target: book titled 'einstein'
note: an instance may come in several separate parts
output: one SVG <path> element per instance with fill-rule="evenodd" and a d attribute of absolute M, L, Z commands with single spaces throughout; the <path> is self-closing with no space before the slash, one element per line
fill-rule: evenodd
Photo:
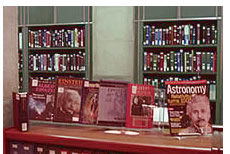
<path fill-rule="evenodd" d="M 203 135 L 212 134 L 211 115 L 210 103 L 208 93 L 209 95 L 209 89 L 207 85 L 207 80 L 199 80 L 195 81 L 165 81 L 167 98 L 168 108 L 169 121 L 170 131 L 171 135 L 177 136 L 184 135 Z"/>

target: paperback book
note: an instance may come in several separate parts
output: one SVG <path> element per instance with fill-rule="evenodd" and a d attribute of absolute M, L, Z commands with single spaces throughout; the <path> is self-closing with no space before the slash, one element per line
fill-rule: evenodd
<path fill-rule="evenodd" d="M 199 80 L 195 81 L 165 81 L 168 107 L 169 122 L 170 130 L 171 135 L 175 136 L 186 135 L 197 135 L 210 134 L 212 133 L 211 116 L 211 112 L 209 99 L 208 95 L 209 91 L 206 80 Z"/>
<path fill-rule="evenodd" d="M 52 121 L 53 119 L 54 105 L 56 88 L 56 84 L 54 81 L 46 80 L 30 79 L 30 84 L 28 100 L 29 118 L 31 120 L 41 120 Z"/>
<path fill-rule="evenodd" d="M 78 123 L 79 121 L 81 104 L 82 90 L 83 81 L 84 80 L 71 77 L 57 77 L 57 86 L 56 91 L 54 117 L 54 121 L 61 122 Z"/>
<path fill-rule="evenodd" d="M 100 83 L 95 81 L 91 81 L 85 80 L 83 82 L 83 87 L 82 92 L 83 90 L 82 98 L 82 102 L 80 116 L 80 122 L 86 124 L 96 124 L 97 120 L 98 112 L 98 99 Z"/>
<path fill-rule="evenodd" d="M 130 83 L 128 86 L 127 104 L 126 119 L 126 127 L 131 128 L 152 128 L 153 126 L 153 113 L 154 97 L 155 93 L 154 92 L 154 86 L 149 85 L 133 84 Z"/>
<path fill-rule="evenodd" d="M 98 112 L 98 123 L 99 125 L 118 126 L 123 126 L 125 125 L 126 117 L 126 106 L 127 90 L 128 82 L 117 81 L 101 80 L 100 83 L 99 93 Z"/>

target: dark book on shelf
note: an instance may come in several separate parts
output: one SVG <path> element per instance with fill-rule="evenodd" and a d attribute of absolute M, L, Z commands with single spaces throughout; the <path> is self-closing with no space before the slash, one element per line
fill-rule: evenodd
<path fill-rule="evenodd" d="M 28 123 L 29 125 L 28 120 L 28 102 L 27 98 L 28 96 L 27 92 L 23 93 L 19 93 L 13 92 L 13 111 L 14 117 L 13 115 L 14 119 L 14 126 L 19 129 L 19 130 L 23 132 L 28 131 L 28 126 L 29 128 Z"/>
<path fill-rule="evenodd" d="M 56 87 L 56 83 L 53 81 L 48 80 L 44 80 L 32 79 L 31 77 L 30 81 L 28 99 L 29 118 L 31 120 L 39 120 L 52 121 L 53 119 L 54 107 L 55 97 Z"/>
<path fill-rule="evenodd" d="M 80 113 L 80 122 L 86 124 L 95 124 L 97 123 L 98 109 L 98 99 L 100 83 L 101 82 L 93 81 L 84 80 L 83 82 L 82 97 L 82 101 Z"/>
<path fill-rule="evenodd" d="M 9 146 L 10 150 L 10 154 L 21 154 L 21 145 L 22 147 L 21 142 L 15 141 L 10 141 L 10 146 L 9 144 L 10 148 Z"/>
<path fill-rule="evenodd" d="M 211 113 L 209 97 L 209 91 L 206 80 L 199 80 L 195 81 L 167 81 L 165 82 L 167 98 L 168 108 L 169 121 L 170 131 L 171 135 L 175 136 L 186 135 L 196 135 L 211 134 L 212 132 L 211 117 Z"/>
<path fill-rule="evenodd" d="M 34 153 L 37 154 L 47 154 L 47 145 L 35 144 L 34 147 Z"/>
<path fill-rule="evenodd" d="M 57 77 L 57 83 L 55 100 L 54 119 L 54 121 L 61 122 L 78 123 L 79 121 L 80 112 L 81 104 L 82 90 L 83 80 L 81 79 L 70 77 Z"/>
<path fill-rule="evenodd" d="M 154 92 L 154 86 L 149 85 L 133 84 L 129 84 L 128 87 L 127 103 L 126 118 L 126 124 L 125 126 L 129 128 L 152 128 L 153 126 L 153 113 L 154 97 L 155 93 Z"/>
<path fill-rule="evenodd" d="M 128 82 L 119 81 L 105 80 L 101 80 L 100 82 L 98 106 L 98 123 L 99 125 L 118 126 L 123 126 L 125 125 L 126 117 L 126 106 L 127 90 Z"/>
<path fill-rule="evenodd" d="M 50 154 L 59 154 L 59 147 L 55 146 L 53 146 L 49 145 L 47 149 L 47 153 Z"/>
<path fill-rule="evenodd" d="M 22 143 L 21 146 L 21 153 L 24 154 L 33 154 L 34 152 L 34 144 L 30 143 Z"/>

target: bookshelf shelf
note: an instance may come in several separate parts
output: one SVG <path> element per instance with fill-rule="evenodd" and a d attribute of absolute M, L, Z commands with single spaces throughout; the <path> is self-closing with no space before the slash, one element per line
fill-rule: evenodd
<path fill-rule="evenodd" d="M 218 46 L 215 44 L 206 44 L 202 45 L 163 45 L 159 46 L 161 45 L 155 46 L 150 45 L 152 46 L 143 46 L 144 49 L 153 48 L 215 48 Z"/>
<path fill-rule="evenodd" d="M 83 74 L 86 72 L 84 71 L 29 71 L 30 74 Z"/>
<path fill-rule="evenodd" d="M 84 50 L 87 48 L 83 47 L 74 47 L 76 48 L 70 47 L 52 47 L 48 48 L 49 47 L 45 48 L 31 48 L 27 49 L 31 52 L 32 51 L 42 51 L 40 50 L 44 51 L 43 50 L 47 51 L 51 51 L 64 50 Z"/>
<path fill-rule="evenodd" d="M 214 75 L 215 77 L 216 73 L 217 72 L 209 72 L 211 73 L 205 72 L 199 72 L 201 73 L 195 72 L 165 72 L 151 71 L 143 71 L 143 74 L 154 74 L 158 75 L 156 74 L 163 75 Z"/>

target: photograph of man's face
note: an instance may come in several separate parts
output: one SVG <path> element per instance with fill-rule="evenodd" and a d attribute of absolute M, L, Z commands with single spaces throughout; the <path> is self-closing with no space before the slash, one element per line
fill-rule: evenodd
<path fill-rule="evenodd" d="M 76 90 L 69 89 L 65 89 L 64 94 L 62 108 L 63 110 L 71 114 L 78 113 L 78 115 L 80 111 L 80 107 L 81 97 L 78 91 Z"/>
<path fill-rule="evenodd" d="M 207 96 L 198 96 L 198 95 L 194 97 L 189 105 L 190 109 L 188 110 L 189 112 L 189 116 L 192 121 L 193 124 L 198 127 L 204 127 L 208 125 L 209 123 L 210 118 L 211 114 L 210 113 L 210 109 L 209 100 Z"/>

